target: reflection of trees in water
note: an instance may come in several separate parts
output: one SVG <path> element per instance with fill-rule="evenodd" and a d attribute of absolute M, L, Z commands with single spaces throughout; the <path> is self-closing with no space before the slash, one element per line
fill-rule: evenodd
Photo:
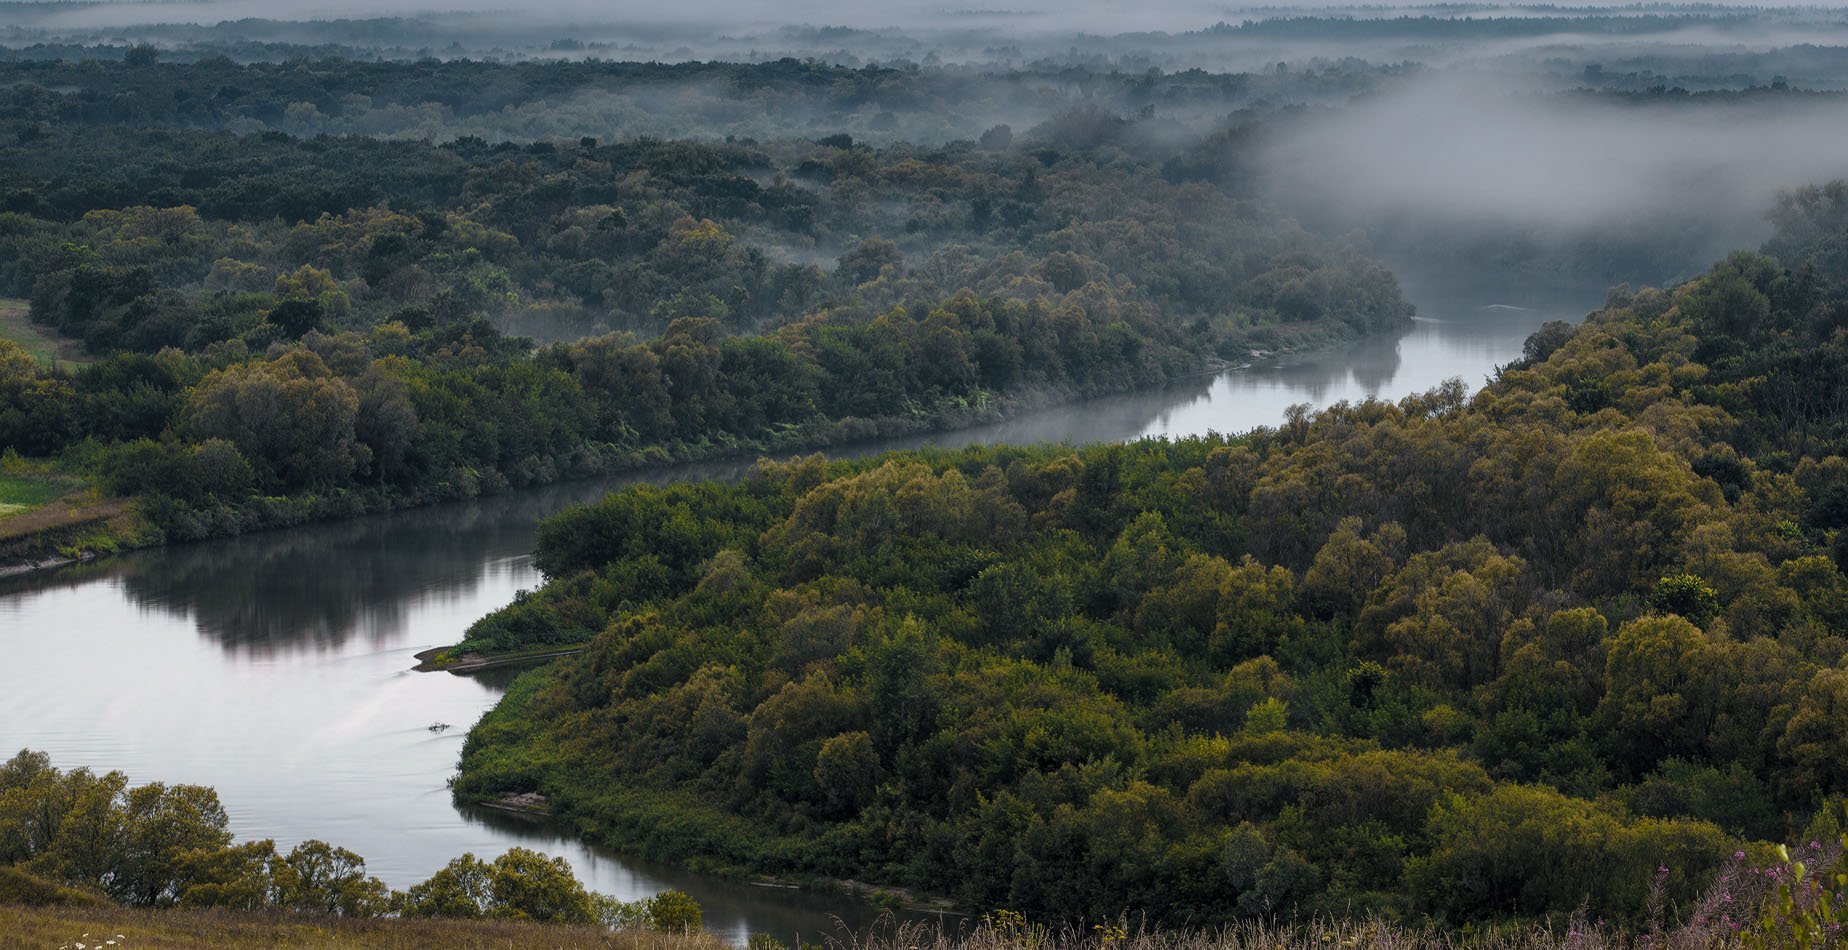
<path fill-rule="evenodd" d="M 191 616 L 202 634 L 228 647 L 257 654 L 299 648 L 339 646 L 360 632 L 382 646 L 401 637 L 417 603 L 426 599 L 464 597 L 476 591 L 491 562 L 530 553 L 535 522 L 567 505 L 599 498 L 607 491 L 630 483 L 740 477 L 748 462 L 671 467 L 615 478 L 567 483 L 499 497 L 173 547 L 125 559 L 121 573 L 126 594 L 135 604 Z"/>
<path fill-rule="evenodd" d="M 33 593 L 81 587 L 121 573 L 122 558 L 107 558 L 99 561 L 71 565 L 48 570 L 0 578 L 0 601 L 29 596 Z"/>
<path fill-rule="evenodd" d="M 1401 336 L 1392 340 L 1374 342 L 1357 348 L 1350 355 L 1349 369 L 1359 385 L 1369 392 L 1382 391 L 1396 377 L 1401 367 L 1402 357 L 1400 345 Z"/>
<path fill-rule="evenodd" d="M 456 674 L 476 683 L 484 690 L 496 696 L 506 692 L 519 675 L 536 666 L 541 665 L 549 661 L 539 661 L 530 665 L 497 666 L 470 673 Z"/>
<path fill-rule="evenodd" d="M 1403 370 L 1423 367 L 1406 367 L 1404 356 L 1408 343 L 1419 337 L 1435 337 L 1446 352 L 1471 351 L 1490 353 L 1506 349 L 1510 360 L 1518 356 L 1518 343 L 1548 319 L 1579 323 L 1596 304 L 1588 302 L 1598 295 L 1585 288 L 1496 284 L 1482 287 L 1451 288 L 1448 293 L 1429 293 L 1418 298 L 1422 320 L 1397 335 L 1365 339 L 1335 351 L 1271 370 L 1260 370 L 1291 391 L 1303 393 L 1306 401 L 1320 405 L 1351 376 L 1362 391 L 1387 392 Z M 1519 309 L 1491 308 L 1488 304 L 1510 302 Z M 1482 384 L 1482 379 L 1465 379 L 1471 388 Z"/>
<path fill-rule="evenodd" d="M 1322 405 L 1331 390 L 1344 385 L 1351 374 L 1359 385 L 1369 391 L 1380 391 L 1393 381 L 1401 367 L 1400 341 L 1416 330 L 1408 329 L 1392 337 L 1378 337 L 1351 344 L 1333 353 L 1318 354 L 1314 359 L 1250 371 L 1256 379 L 1274 380 L 1288 390 L 1303 394 L 1305 402 Z"/>
<path fill-rule="evenodd" d="M 466 505 L 264 533 L 224 541 L 179 546 L 139 559 L 123 576 L 125 593 L 135 604 L 191 616 L 201 634 L 229 647 L 259 653 L 302 647 L 338 646 L 362 631 L 376 643 L 388 643 L 403 633 L 412 601 L 430 596 L 465 596 L 479 587 L 484 561 L 518 555 L 531 545 L 531 521 L 484 511 L 481 505 Z"/>
<path fill-rule="evenodd" d="M 568 505 L 597 500 L 609 491 L 640 482 L 657 484 L 702 479 L 737 481 L 755 461 L 740 460 L 661 467 L 618 476 L 570 482 L 473 501 L 257 533 L 236 538 L 179 545 L 0 580 L 0 599 L 43 591 L 77 588 L 118 579 L 128 600 L 141 608 L 161 610 L 194 621 L 200 633 L 230 649 L 257 654 L 339 646 L 362 633 L 381 646 L 401 637 L 420 600 L 465 597 L 477 590 L 491 563 L 530 552 L 536 521 Z"/>
<path fill-rule="evenodd" d="M 1209 374 L 1177 380 L 1156 391 L 1126 394 L 1058 405 L 1039 411 L 1022 414 L 1006 421 L 964 429 L 883 441 L 837 454 L 846 455 L 930 446 L 954 448 L 980 444 L 1028 444 L 1059 441 L 1082 442 L 1122 441 L 1137 438 L 1173 407 L 1190 404 L 1207 395 L 1216 377 Z"/>

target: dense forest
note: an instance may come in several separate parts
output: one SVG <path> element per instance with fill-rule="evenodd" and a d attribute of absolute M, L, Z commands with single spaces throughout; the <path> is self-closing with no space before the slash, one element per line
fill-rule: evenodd
<path fill-rule="evenodd" d="M 544 520 L 533 557 L 546 578 L 428 659 L 571 654 L 522 675 L 468 735 L 452 790 L 463 805 L 544 801 L 563 828 L 623 853 L 774 885 L 892 888 L 984 915 L 968 940 L 992 947 L 1112 946 L 1230 934 L 1457 934 L 1562 933 L 1571 946 L 1642 935 L 1653 946 L 1836 940 L 1848 900 L 1848 184 L 1789 187 L 1848 176 L 1848 18 L 1833 10 L 1674 6 L 1268 10 L 1236 24 L 1143 10 L 1132 32 L 1091 32 L 1090 12 L 1052 29 L 1032 11 L 946 10 L 911 26 L 709 23 L 692 4 L 672 22 L 611 22 L 561 11 L 142 24 L 131 4 L 0 4 L 0 573 L 40 569 L 42 560 L 432 503 L 676 460 L 775 453 L 737 481 L 640 484 Z M 629 905 L 586 892 L 563 861 L 518 848 L 490 861 L 467 855 L 397 892 L 343 847 L 236 841 L 210 787 L 141 785 L 25 752 L 0 765 L 0 899 L 325 916 L 530 919 L 685 930 L 700 914 L 682 894 Z M 969 424 L 1411 327 L 1405 286 L 1619 286 L 1582 326 L 1550 322 L 1473 397 L 1463 380 L 1397 401 L 1294 408 L 1271 429 L 1124 444 L 995 446 L 845 460 L 793 453 Z M 247 596 L 259 570 L 314 577 L 286 594 L 362 615 L 389 545 L 339 564 L 283 550 L 267 566 L 208 545 L 163 567 L 230 578 L 174 600 L 208 639 L 264 641 L 285 611 Z M 424 543 L 455 542 L 468 526 L 445 520 Z"/>
<path fill-rule="evenodd" d="M 525 676 L 470 736 L 456 793 L 467 801 L 542 790 L 583 834 L 618 846 L 716 867 L 883 880 L 1062 920 L 1132 911 L 1174 924 L 1293 913 L 1422 915 L 1454 925 L 1519 916 L 1641 918 L 1656 882 L 1678 903 L 1693 903 L 1737 849 L 1788 836 L 1832 840 L 1841 816 L 1824 804 L 1843 794 L 1848 606 L 1844 373 L 1848 304 L 1843 185 L 1791 194 L 1769 256 L 1738 254 L 1673 290 L 1620 290 L 1580 328 L 1552 323 L 1474 399 L 1451 387 L 1394 403 L 1343 404 L 1246 435 L 1091 446 L 992 447 L 861 460 L 764 463 L 741 484 L 634 488 L 560 514 L 541 527 L 537 556 L 551 583 L 473 627 L 465 649 L 582 641 L 583 654 Z"/>
<path fill-rule="evenodd" d="M 1313 345 L 1404 326 L 1412 309 L 1361 242 L 1318 239 L 1270 210 L 1199 182 L 1171 182 L 1154 162 L 1057 138 L 871 149 L 844 135 L 767 144 L 636 140 L 496 143 L 465 136 L 443 143 L 151 128 L 134 110 L 92 118 L 18 119 L 1 151 L 0 293 L 30 298 L 30 319 L 98 357 L 80 368 L 44 365 L 0 340 L 0 445 L 99 478 L 107 491 L 132 496 L 165 538 L 192 538 L 327 515 L 464 496 L 677 457 L 820 445 L 993 418 L 1022 403 L 1147 387 L 1263 350 Z"/>

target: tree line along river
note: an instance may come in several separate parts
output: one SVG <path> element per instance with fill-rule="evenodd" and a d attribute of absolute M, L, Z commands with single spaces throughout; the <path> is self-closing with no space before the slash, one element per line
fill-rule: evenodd
<path fill-rule="evenodd" d="M 454 806 L 447 785 L 469 726 L 494 703 L 512 674 L 502 669 L 469 677 L 411 672 L 417 651 L 457 641 L 469 623 L 541 583 L 529 556 L 535 522 L 552 512 L 633 482 L 740 478 L 751 462 L 743 460 L 653 470 L 457 504 L 149 551 L 0 582 L 0 750 L 42 749 L 58 767 L 124 770 L 133 782 L 197 783 L 216 787 L 240 839 L 272 837 L 283 847 L 314 837 L 355 850 L 394 888 L 416 883 L 465 850 L 489 859 L 515 844 L 566 857 L 588 887 L 630 901 L 676 887 L 700 901 L 708 929 L 740 943 L 753 931 L 807 940 L 874 920 L 878 909 L 849 898 L 712 878 L 594 850 L 539 823 Z M 1279 422 L 1290 405 L 1400 397 L 1457 377 L 1473 390 L 1500 365 L 1518 357 L 1523 339 L 1546 320 L 1580 320 L 1600 295 L 1578 291 L 1412 294 L 1424 315 L 1407 332 L 1280 364 L 1263 363 L 1163 389 L 1055 408 L 977 429 L 855 447 L 855 453 L 991 442 L 1099 441 L 1239 431 Z"/>

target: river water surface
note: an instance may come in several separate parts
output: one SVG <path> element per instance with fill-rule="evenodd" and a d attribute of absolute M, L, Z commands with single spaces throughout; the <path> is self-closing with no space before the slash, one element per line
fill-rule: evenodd
<path fill-rule="evenodd" d="M 488 859 L 517 844 L 566 857 L 587 886 L 630 901 L 676 887 L 700 900 L 709 929 L 739 942 L 754 931 L 812 940 L 874 919 L 872 907 L 842 898 L 719 880 L 594 850 L 538 825 L 455 807 L 447 789 L 467 728 L 497 700 L 502 679 L 411 673 L 416 651 L 455 642 L 469 623 L 541 583 L 528 558 L 535 521 L 569 503 L 594 499 L 623 483 L 740 477 L 748 462 L 677 467 L 466 503 L 133 554 L 0 583 L 0 757 L 22 748 L 46 751 L 60 768 L 122 769 L 132 780 L 215 786 L 241 839 L 273 837 L 284 850 L 309 837 L 326 840 L 365 855 L 369 870 L 399 888 L 418 882 L 466 850 Z M 1278 423 L 1289 405 L 1401 397 L 1459 376 L 1473 391 L 1546 319 L 1580 320 L 1597 294 L 1413 294 L 1423 315 L 1408 332 L 1304 359 L 1205 377 L 1162 390 L 1063 407 L 976 429 L 860 449 L 1052 440 L 1081 442 L 1238 431 Z"/>

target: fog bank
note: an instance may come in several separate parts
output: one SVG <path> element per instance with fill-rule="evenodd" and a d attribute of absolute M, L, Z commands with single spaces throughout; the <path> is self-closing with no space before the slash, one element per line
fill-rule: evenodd
<path fill-rule="evenodd" d="M 1683 97 L 1641 101 L 1619 97 L 1533 92 L 1474 73 L 1450 73 L 1397 81 L 1338 110 L 1326 111 L 1286 127 L 1262 153 L 1261 165 L 1267 186 L 1279 201 L 1327 227 L 1362 227 L 1409 250 L 1429 249 L 1440 231 L 1461 242 L 1486 234 L 1528 245 L 1636 241 L 1673 246 L 1692 263 L 1761 242 L 1769 229 L 1763 218 L 1778 190 L 1848 176 L 1848 101 L 1836 96 L 1740 98 L 1724 103 Z"/>

